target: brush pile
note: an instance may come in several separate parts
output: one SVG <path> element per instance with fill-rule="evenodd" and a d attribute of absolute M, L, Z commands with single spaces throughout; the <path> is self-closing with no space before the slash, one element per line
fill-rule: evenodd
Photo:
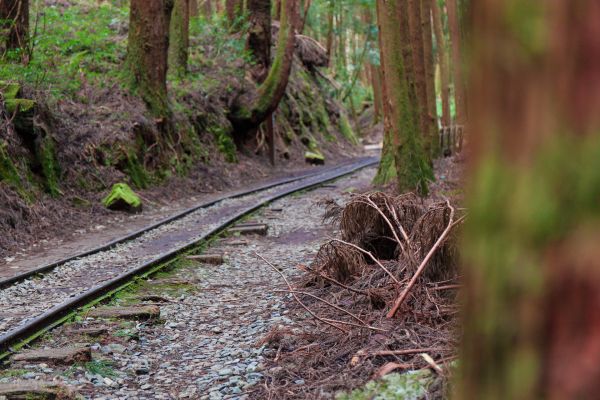
<path fill-rule="evenodd" d="M 310 266 L 298 266 L 304 273 L 295 286 L 287 281 L 289 295 L 296 307 L 306 318 L 294 329 L 273 330 L 263 342 L 269 344 L 276 352 L 275 363 L 283 368 L 275 368 L 264 388 L 272 398 L 327 398 L 339 391 L 361 385 L 371 378 L 380 377 L 391 371 L 401 372 L 429 367 L 443 378 L 435 380 L 440 386 L 429 390 L 434 398 L 443 394 L 442 384 L 448 362 L 454 358 L 457 275 L 456 231 L 462 220 L 449 202 L 431 203 L 412 194 L 394 197 L 377 192 L 355 196 L 344 208 L 331 200 L 324 203 L 326 221 L 336 224 L 340 232 L 340 239 L 331 239 L 323 245 Z M 306 382 L 300 386 L 292 384 L 299 381 Z"/>

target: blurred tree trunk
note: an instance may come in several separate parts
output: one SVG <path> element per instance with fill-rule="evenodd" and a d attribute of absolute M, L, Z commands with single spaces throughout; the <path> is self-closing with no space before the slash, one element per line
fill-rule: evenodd
<path fill-rule="evenodd" d="M 242 14 L 243 10 L 243 0 L 226 0 L 225 7 L 228 20 L 231 27 L 235 25 Z"/>
<path fill-rule="evenodd" d="M 198 0 L 190 0 L 189 3 L 189 16 L 193 18 L 198 16 L 199 14 Z"/>
<path fill-rule="evenodd" d="M 393 1 L 377 0 L 378 20 L 380 28 L 380 44 L 382 64 L 384 72 L 385 86 L 384 111 L 386 115 L 384 148 L 382 152 L 382 160 L 375 181 L 379 183 L 385 183 L 395 175 L 400 192 L 415 191 L 424 194 L 428 192 L 428 181 L 433 179 L 432 171 L 422 144 L 423 139 L 419 129 L 419 101 L 413 84 L 415 75 L 413 54 L 414 48 L 408 21 L 409 17 L 409 4 L 405 1 Z M 395 174 L 389 170 L 395 167 Z"/>
<path fill-rule="evenodd" d="M 299 25 L 298 32 L 298 33 L 303 34 L 306 22 L 312 1 L 310 0 L 305 0 L 304 5 L 304 12 L 303 10 L 302 18 Z"/>
<path fill-rule="evenodd" d="M 4 46 L 7 51 L 20 49 L 20 55 L 21 59 L 24 63 L 28 62 L 30 57 L 29 50 L 29 0 L 0 0 L 0 30 L 4 39 Z"/>
<path fill-rule="evenodd" d="M 437 51 L 437 57 L 440 68 L 440 92 L 442 104 L 442 126 L 449 126 L 451 123 L 451 118 L 449 96 L 449 74 L 447 48 L 447 44 L 444 36 L 441 11 L 438 4 L 437 0 L 432 0 L 432 10 Z"/>
<path fill-rule="evenodd" d="M 465 110 L 466 106 L 465 97 L 465 88 L 463 78 L 463 72 L 461 48 L 461 30 L 458 19 L 457 10 L 457 0 L 447 0 L 446 3 L 449 29 L 451 42 L 452 66 L 455 100 L 455 117 L 457 124 L 464 125 L 466 121 L 466 115 Z"/>
<path fill-rule="evenodd" d="M 157 0 L 149 2 L 142 0 L 131 0 L 130 7 L 130 16 L 127 55 L 127 66 L 130 76 L 131 84 L 134 90 L 137 90 L 140 96 L 146 103 L 154 116 L 167 118 L 170 114 L 168 103 L 166 81 L 169 40 L 169 29 L 171 13 L 173 6 L 173 0 Z"/>
<path fill-rule="evenodd" d="M 247 47 L 252 54 L 256 62 L 256 67 L 252 74 L 257 81 L 262 82 L 268 73 L 270 61 L 271 37 L 271 0 L 248 0 L 247 7 L 249 22 L 249 26 L 247 42 Z"/>
<path fill-rule="evenodd" d="M 213 9 L 212 0 L 204 0 L 203 8 L 203 12 L 204 16 L 208 19 L 212 17 L 213 13 Z"/>
<path fill-rule="evenodd" d="M 187 70 L 189 43 L 189 20 L 190 0 L 174 0 L 174 5 L 171 17 L 170 25 L 169 56 L 169 65 L 170 69 L 180 75 L 186 74 Z"/>
<path fill-rule="evenodd" d="M 292 66 L 295 46 L 295 34 L 294 27 L 297 22 L 297 5 L 296 0 L 281 0 L 282 6 L 280 24 L 276 52 L 266 78 L 258 88 L 256 93 L 241 97 L 232 108 L 230 119 L 238 135 L 242 135 L 256 128 L 275 111 L 285 92 Z"/>
<path fill-rule="evenodd" d="M 456 399 L 532 399 L 597 399 L 600 389 L 600 200 L 600 3 L 596 0 L 532 2 L 528 0 L 501 1 L 482 0 L 472 3 L 471 30 L 468 35 L 471 56 L 469 110 L 471 168 L 467 221 L 462 242 L 465 283 L 462 349 Z"/>

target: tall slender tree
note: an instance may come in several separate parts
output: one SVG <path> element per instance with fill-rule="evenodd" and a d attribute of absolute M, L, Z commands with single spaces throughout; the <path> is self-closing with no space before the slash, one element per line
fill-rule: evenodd
<path fill-rule="evenodd" d="M 27 62 L 30 56 L 28 51 L 29 41 L 29 0 L 0 0 L 0 30 L 3 31 L 5 51 L 20 50 L 20 54 L 22 61 Z"/>
<path fill-rule="evenodd" d="M 467 35 L 471 55 L 469 117 L 472 160 L 468 207 L 469 214 L 463 240 L 463 253 L 465 282 L 462 349 L 457 399 L 596 399 L 600 390 L 600 291 L 600 113 L 600 4 L 596 0 L 532 2 L 528 0 L 499 1 L 482 0 L 472 2 L 471 32 Z"/>
<path fill-rule="evenodd" d="M 189 42 L 190 0 L 174 0 L 174 5 L 171 18 L 170 25 L 169 54 L 169 65 L 170 69 L 180 75 L 184 74 L 187 70 L 189 46 Z"/>
<path fill-rule="evenodd" d="M 463 60 L 461 47 L 461 29 L 459 24 L 457 0 L 446 0 L 448 21 L 451 43 L 452 63 L 453 83 L 455 98 L 455 118 L 457 123 L 463 125 L 466 121 L 466 112 L 465 89 L 463 74 Z"/>
<path fill-rule="evenodd" d="M 426 147 L 431 157 L 438 156 L 438 140 L 436 98 L 435 87 L 435 74 L 433 52 L 433 33 L 431 12 L 432 10 L 432 3 L 438 0 L 421 0 L 421 14 L 422 40 L 424 63 L 425 81 L 426 103 L 425 117 L 427 125 L 427 128 L 425 141 Z"/>
<path fill-rule="evenodd" d="M 225 7 L 226 12 L 229 23 L 232 28 L 235 25 L 242 14 L 243 8 L 243 0 L 226 0 Z"/>
<path fill-rule="evenodd" d="M 164 118 L 170 116 L 167 94 L 166 78 L 168 65 L 169 29 L 173 0 L 131 0 L 130 7 L 130 19 L 126 62 L 131 84 L 134 90 L 137 90 L 148 106 L 150 111 L 157 117 Z"/>
<path fill-rule="evenodd" d="M 399 191 L 415 191 L 425 194 L 428 190 L 428 181 L 433 179 L 432 170 L 422 143 L 423 139 L 419 127 L 420 112 L 418 99 L 413 82 L 415 73 L 414 69 L 413 48 L 408 22 L 409 16 L 408 2 L 377 0 L 378 23 L 380 28 L 380 49 L 385 82 L 385 94 L 384 109 L 386 116 L 384 148 L 376 182 L 383 183 L 395 175 Z M 395 168 L 395 174 L 389 171 Z"/>
<path fill-rule="evenodd" d="M 434 29 L 436 41 L 436 52 L 440 73 L 440 86 L 439 90 L 442 104 L 442 126 L 448 126 L 451 124 L 449 84 L 449 73 L 448 58 L 447 43 L 444 34 L 442 19 L 442 13 L 437 0 L 432 0 L 432 14 L 434 25 Z"/>

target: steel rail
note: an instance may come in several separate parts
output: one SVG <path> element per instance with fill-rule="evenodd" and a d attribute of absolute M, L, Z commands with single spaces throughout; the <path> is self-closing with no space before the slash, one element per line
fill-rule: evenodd
<path fill-rule="evenodd" d="M 235 214 L 205 234 L 173 249 L 161 254 L 139 266 L 123 273 L 67 300 L 55 306 L 24 324 L 0 336 L 0 360 L 9 356 L 14 351 L 10 348 L 23 342 L 33 340 L 45 332 L 60 324 L 61 320 L 78 309 L 90 304 L 95 300 L 112 291 L 123 286 L 135 278 L 161 266 L 165 266 L 183 252 L 214 236 L 225 229 L 236 221 L 277 200 L 299 191 L 310 189 L 378 163 L 380 159 L 373 157 L 365 157 L 358 161 L 340 166 L 297 180 L 296 184 L 279 192 L 274 193 L 265 199 L 256 201 Z M 247 194 L 255 193 L 256 190 Z M 236 197 L 244 196 L 240 194 Z"/>
<path fill-rule="evenodd" d="M 77 259 L 111 249 L 122 243 L 133 240 L 154 229 L 182 218 L 200 209 L 209 207 L 224 200 L 237 198 L 255 193 L 275 187 L 305 179 L 344 167 L 346 165 L 352 165 L 352 162 L 346 162 L 331 168 L 317 171 L 313 171 L 293 177 L 287 177 L 263 184 L 253 188 L 234 192 L 212 200 L 206 201 L 181 211 L 152 224 L 139 229 L 99 246 L 41 266 L 6 278 L 0 278 L 0 290 L 39 274 L 49 272 L 61 265 Z M 358 160 L 358 162 L 375 159 L 372 157 L 365 157 Z"/>

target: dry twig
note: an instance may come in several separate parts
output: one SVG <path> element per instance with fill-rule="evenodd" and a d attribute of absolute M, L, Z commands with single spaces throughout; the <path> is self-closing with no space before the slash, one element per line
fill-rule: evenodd
<path fill-rule="evenodd" d="M 425 268 L 428 262 L 436 251 L 440 246 L 453 227 L 455 209 L 450 205 L 449 201 L 445 201 L 450 210 L 450 215 L 449 222 L 447 226 L 419 266 L 408 284 L 402 293 L 396 300 L 393 307 L 386 315 L 387 318 L 392 318 L 404 301 L 410 291 Z"/>

